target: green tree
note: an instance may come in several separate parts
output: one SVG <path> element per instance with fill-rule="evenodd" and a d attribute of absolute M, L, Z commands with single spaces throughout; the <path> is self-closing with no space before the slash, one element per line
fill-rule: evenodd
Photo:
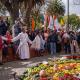
<path fill-rule="evenodd" d="M 24 0 L 0 0 L 0 1 L 6 8 L 10 14 L 12 18 L 13 22 L 19 17 L 19 11 L 20 3 Z"/>
<path fill-rule="evenodd" d="M 72 29 L 78 29 L 80 26 L 80 21 L 79 16 L 75 15 L 77 14 L 71 14 L 73 15 L 69 15 L 69 25 L 73 26 L 72 27 Z"/>
<path fill-rule="evenodd" d="M 6 14 L 7 10 L 5 6 L 0 2 L 0 13 L 4 15 Z"/>
<path fill-rule="evenodd" d="M 60 0 L 53 0 L 49 3 L 48 7 L 47 11 L 49 11 L 47 12 L 51 14 L 49 15 L 54 15 L 59 16 L 60 15 L 64 15 L 65 11 L 65 7 L 63 2 Z"/>
<path fill-rule="evenodd" d="M 44 0 L 25 0 L 24 3 L 25 10 L 25 14 L 24 19 L 25 17 L 24 22 L 25 22 L 29 25 L 27 26 L 30 26 L 30 17 L 32 10 L 35 11 L 32 9 L 36 9 L 38 5 L 39 6 L 42 6 L 40 5 L 44 4 Z M 37 14 L 38 12 L 40 10 L 37 10 Z"/>
<path fill-rule="evenodd" d="M 30 15 L 33 8 L 37 6 L 35 5 L 39 5 L 39 6 L 43 4 L 44 2 L 44 0 L 0 0 L 0 1 L 6 8 L 9 12 L 12 18 L 13 22 L 19 17 L 19 11 L 24 4 L 25 17 L 24 21 L 28 23 L 30 23 L 30 19 L 29 21 L 30 17 Z"/>

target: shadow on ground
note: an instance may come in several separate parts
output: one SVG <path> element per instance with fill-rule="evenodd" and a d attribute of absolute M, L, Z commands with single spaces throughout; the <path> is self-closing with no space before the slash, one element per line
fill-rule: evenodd
<path fill-rule="evenodd" d="M 18 76 L 22 75 L 26 68 L 30 66 L 35 65 L 43 61 L 48 60 L 48 58 L 52 58 L 54 56 L 47 55 L 49 56 L 39 57 L 33 58 L 29 60 L 19 61 L 21 60 L 18 61 L 10 62 L 3 64 L 5 65 L 0 66 L 0 80 L 14 80 L 13 76 L 11 75 L 15 72 L 16 72 Z"/>

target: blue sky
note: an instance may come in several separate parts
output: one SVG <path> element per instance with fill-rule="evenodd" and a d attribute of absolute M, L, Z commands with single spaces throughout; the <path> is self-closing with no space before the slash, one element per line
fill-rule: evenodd
<path fill-rule="evenodd" d="M 80 1 L 80 0 L 75 0 L 69 0 L 69 3 L 70 7 L 69 8 L 70 14 L 75 14 L 80 15 L 80 4 L 79 3 Z M 67 14 L 67 0 L 61 0 L 64 2 L 66 9 L 66 13 L 64 14 Z M 74 2 L 73 1 L 75 1 L 77 4 L 78 2 L 79 5 L 74 5 Z"/>

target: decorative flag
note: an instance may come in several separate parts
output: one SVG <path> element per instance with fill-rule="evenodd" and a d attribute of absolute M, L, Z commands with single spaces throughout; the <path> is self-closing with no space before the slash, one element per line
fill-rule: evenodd
<path fill-rule="evenodd" d="M 48 17 L 49 16 L 45 14 L 44 17 L 44 27 L 46 27 Z"/>
<path fill-rule="evenodd" d="M 35 27 L 35 22 L 33 17 L 32 19 L 32 31 L 34 31 Z"/>
<path fill-rule="evenodd" d="M 44 15 L 42 15 L 40 16 L 42 24 L 44 24 Z"/>
<path fill-rule="evenodd" d="M 56 16 L 54 16 L 54 30 L 57 30 L 61 27 Z"/>
<path fill-rule="evenodd" d="M 61 26 L 65 25 L 64 24 L 64 20 L 62 18 L 60 22 Z"/>
<path fill-rule="evenodd" d="M 49 25 L 50 19 L 50 15 L 49 17 L 48 15 L 47 20 L 48 25 Z"/>
<path fill-rule="evenodd" d="M 48 27 L 49 29 L 53 29 L 53 23 L 54 25 L 53 21 L 53 17 L 51 16 L 49 16 L 49 23 Z"/>
<path fill-rule="evenodd" d="M 53 16 L 53 17 L 55 21 L 57 17 L 55 16 Z"/>

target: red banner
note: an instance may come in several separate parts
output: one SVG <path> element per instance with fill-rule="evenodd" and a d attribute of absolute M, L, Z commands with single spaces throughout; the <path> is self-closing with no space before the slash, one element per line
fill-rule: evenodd
<path fill-rule="evenodd" d="M 32 19 L 32 31 L 34 31 L 35 27 L 35 22 L 33 18 Z"/>

